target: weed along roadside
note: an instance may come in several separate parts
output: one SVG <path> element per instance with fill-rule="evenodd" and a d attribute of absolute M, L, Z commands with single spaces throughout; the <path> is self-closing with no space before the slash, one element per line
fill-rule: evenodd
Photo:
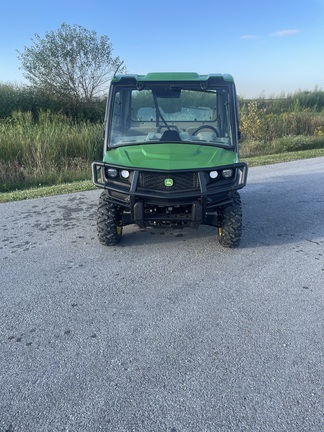
<path fill-rule="evenodd" d="M 90 166 L 92 161 L 98 156 L 98 150 L 101 146 L 102 138 L 102 123 L 79 122 L 60 114 L 41 110 L 36 121 L 30 112 L 14 112 L 12 117 L 0 120 L 0 192 L 9 192 L 14 190 L 34 188 L 41 186 L 50 186 L 89 179 Z"/>

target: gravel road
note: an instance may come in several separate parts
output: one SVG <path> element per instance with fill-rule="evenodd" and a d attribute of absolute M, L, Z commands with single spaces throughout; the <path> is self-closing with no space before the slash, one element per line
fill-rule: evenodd
<path fill-rule="evenodd" d="M 198 230 L 142 230 L 134 226 L 126 227 L 120 246 L 108 248 L 100 245 L 96 237 L 96 206 L 100 190 L 18 202 L 0 204 L 1 235 L 0 244 L 0 432 L 86 431 L 247 432 L 321 432 L 324 427 L 324 157 L 250 169 L 247 187 L 241 191 L 244 216 L 243 240 L 239 249 L 224 249 L 218 244 L 216 229 L 201 226 Z"/>

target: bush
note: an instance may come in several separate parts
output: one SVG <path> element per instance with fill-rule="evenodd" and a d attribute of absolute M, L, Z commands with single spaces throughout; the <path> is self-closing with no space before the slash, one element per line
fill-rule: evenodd
<path fill-rule="evenodd" d="M 260 156 L 264 155 L 279 154 L 290 152 L 324 148 L 324 136 L 316 136 L 310 137 L 301 135 L 299 136 L 289 136 L 278 138 L 272 141 L 243 141 L 240 146 L 240 154 L 242 158 L 249 157 Z"/>
<path fill-rule="evenodd" d="M 37 121 L 38 117 L 40 111 L 50 111 L 63 114 L 77 121 L 101 122 L 104 118 L 106 98 L 97 99 L 91 102 L 84 102 L 77 105 L 69 103 L 66 100 L 55 97 L 33 86 L 21 86 L 17 85 L 0 83 L 0 119 L 11 117 L 12 113 L 17 111 L 26 112 L 31 112 L 34 120 Z"/>
<path fill-rule="evenodd" d="M 81 122 L 77 123 L 64 115 L 40 110 L 38 121 L 34 122 L 32 112 L 14 112 L 11 118 L 0 121 L 0 190 L 10 190 L 14 187 L 20 188 L 40 183 L 53 184 L 63 180 L 72 181 L 78 179 L 90 178 L 90 165 L 93 160 L 100 158 L 102 149 L 102 141 L 103 127 L 101 123 Z"/>
<path fill-rule="evenodd" d="M 241 109 L 240 118 L 240 125 L 242 136 L 242 140 L 271 141 L 288 136 L 297 136 L 301 135 L 308 136 L 321 136 L 324 132 L 324 113 L 310 112 L 308 109 L 300 112 L 289 112 L 277 114 L 267 112 L 266 108 L 259 108 L 257 101 L 252 101 Z"/>

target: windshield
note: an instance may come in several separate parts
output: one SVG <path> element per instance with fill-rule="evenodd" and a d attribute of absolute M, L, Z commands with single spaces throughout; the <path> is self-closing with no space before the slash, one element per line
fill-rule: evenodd
<path fill-rule="evenodd" d="M 111 124 L 109 128 L 110 132 L 110 146 L 115 146 L 147 143 L 162 142 L 176 143 L 180 142 L 191 143 L 201 143 L 226 147 L 233 146 L 230 116 L 232 111 L 231 107 L 230 86 L 219 86 L 203 90 L 199 87 L 175 86 L 145 83 L 145 87 L 141 91 L 135 87 L 116 86 L 112 101 L 113 110 L 110 118 Z"/>

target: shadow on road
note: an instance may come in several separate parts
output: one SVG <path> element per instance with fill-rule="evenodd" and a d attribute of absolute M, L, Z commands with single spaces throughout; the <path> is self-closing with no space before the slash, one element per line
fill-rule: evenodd
<path fill-rule="evenodd" d="M 317 175 L 309 175 L 305 181 L 300 179 L 296 176 L 289 176 L 262 183 L 249 184 L 241 193 L 243 208 L 243 234 L 240 248 L 253 248 L 267 246 L 274 246 L 282 244 L 297 244 L 301 241 L 309 241 L 322 246 L 324 234 L 324 194 L 319 191 L 321 183 Z M 206 226 L 200 226 L 198 230 L 188 228 L 180 229 L 140 229 L 134 226 L 124 228 L 124 234 L 120 246 L 131 247 L 146 243 L 151 244 L 159 244 L 170 242 L 180 244 L 184 241 L 214 242 L 216 247 L 220 247 L 217 237 L 217 228 Z"/>
<path fill-rule="evenodd" d="M 247 247 L 270 246 L 291 243 L 297 243 L 304 240 L 318 244 L 323 244 L 324 226 L 322 222 L 324 218 L 324 195 L 321 189 L 320 176 L 310 175 L 304 181 L 295 176 L 289 176 L 275 181 L 248 185 L 242 192 L 244 227 L 243 237 L 241 247 Z"/>

